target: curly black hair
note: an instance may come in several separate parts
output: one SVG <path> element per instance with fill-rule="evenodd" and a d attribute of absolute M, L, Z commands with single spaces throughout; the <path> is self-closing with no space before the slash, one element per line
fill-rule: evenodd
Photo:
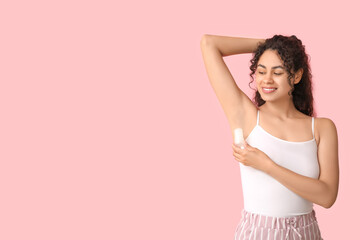
<path fill-rule="evenodd" d="M 283 62 L 288 74 L 288 82 L 291 87 L 291 89 L 288 94 L 293 97 L 293 102 L 297 110 L 309 116 L 315 116 L 316 114 L 313 109 L 312 80 L 312 76 L 309 61 L 310 56 L 306 54 L 305 47 L 300 39 L 299 39 L 294 35 L 289 36 L 291 37 L 280 35 L 274 35 L 273 37 L 265 40 L 265 42 L 259 44 L 253 53 L 253 58 L 250 60 L 251 64 L 250 69 L 251 71 L 250 76 L 252 80 L 249 84 L 249 86 L 254 80 L 253 76 L 256 70 L 259 59 L 266 49 L 276 50 Z M 253 102 L 259 107 L 265 103 L 260 94 L 256 89 L 252 89 L 256 91 L 253 98 Z M 300 82 L 294 85 L 291 81 L 297 71 L 302 68 L 303 72 Z"/>

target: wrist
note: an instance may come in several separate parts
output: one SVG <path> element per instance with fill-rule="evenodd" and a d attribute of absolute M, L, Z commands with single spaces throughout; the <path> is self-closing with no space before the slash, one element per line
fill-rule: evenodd
<path fill-rule="evenodd" d="M 272 172 L 275 167 L 276 169 L 277 164 L 269 158 L 267 156 L 267 160 L 265 166 L 264 172 L 268 174 L 269 175 L 271 175 L 271 171 Z"/>

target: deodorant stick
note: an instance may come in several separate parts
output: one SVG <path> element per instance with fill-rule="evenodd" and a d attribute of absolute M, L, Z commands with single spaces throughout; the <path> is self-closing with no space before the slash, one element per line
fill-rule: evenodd
<path fill-rule="evenodd" d="M 243 132 L 242 128 L 238 128 L 234 129 L 234 141 L 235 145 L 240 146 L 241 150 L 242 149 L 246 148 L 244 147 L 245 145 L 245 141 L 243 136 Z"/>

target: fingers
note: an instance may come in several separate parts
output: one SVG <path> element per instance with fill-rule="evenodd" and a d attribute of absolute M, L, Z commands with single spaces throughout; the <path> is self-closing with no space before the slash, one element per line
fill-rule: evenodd
<path fill-rule="evenodd" d="M 233 154 L 234 157 L 236 155 L 234 154 L 239 154 L 239 149 L 236 145 L 232 144 Z"/>
<path fill-rule="evenodd" d="M 233 142 L 232 147 L 235 152 L 238 152 L 245 149 L 247 148 L 244 146 L 240 146 L 240 147 L 236 145 L 235 145 Z"/>
<path fill-rule="evenodd" d="M 244 157 L 243 156 L 243 150 L 245 150 L 240 147 L 233 144 L 232 145 L 233 151 L 233 155 L 236 161 L 241 162 L 242 162 Z"/>
<path fill-rule="evenodd" d="M 246 164 L 244 160 L 245 160 L 244 156 L 234 151 L 233 153 L 234 159 L 238 162 L 243 163 L 245 166 Z"/>
<path fill-rule="evenodd" d="M 237 161 L 241 162 L 241 160 L 242 156 L 234 151 L 233 154 L 234 159 Z"/>
<path fill-rule="evenodd" d="M 247 165 L 245 158 L 246 160 L 246 151 L 247 151 L 250 149 L 246 146 L 250 146 L 248 144 L 243 146 L 238 146 L 233 143 L 232 145 L 233 151 L 233 155 L 235 160 L 247 166 L 248 164 Z"/>

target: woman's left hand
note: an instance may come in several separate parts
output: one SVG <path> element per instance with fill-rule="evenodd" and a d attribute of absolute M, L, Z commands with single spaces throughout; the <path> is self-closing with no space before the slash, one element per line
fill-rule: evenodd
<path fill-rule="evenodd" d="M 257 148 L 250 146 L 246 141 L 245 144 L 245 148 L 243 149 L 233 143 L 232 145 L 233 151 L 233 155 L 237 161 L 238 161 L 246 166 L 249 166 L 257 169 L 267 173 L 271 167 L 274 162 L 262 151 Z"/>

